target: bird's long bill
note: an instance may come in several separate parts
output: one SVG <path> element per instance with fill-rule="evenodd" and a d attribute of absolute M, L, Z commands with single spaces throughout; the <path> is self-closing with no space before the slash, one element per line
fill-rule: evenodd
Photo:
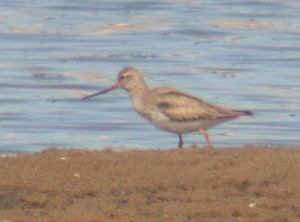
<path fill-rule="evenodd" d="M 117 83 L 115 84 L 110 87 L 106 89 L 93 94 L 88 96 L 83 97 L 83 99 L 87 99 L 93 97 L 103 94 L 104 94 L 119 87 L 119 83 Z"/>

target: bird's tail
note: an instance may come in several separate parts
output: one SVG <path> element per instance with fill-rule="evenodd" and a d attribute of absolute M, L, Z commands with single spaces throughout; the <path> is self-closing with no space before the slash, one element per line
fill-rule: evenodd
<path fill-rule="evenodd" d="M 245 110 L 233 110 L 240 113 L 242 114 L 240 115 L 247 116 L 253 116 L 254 115 L 253 112 Z"/>

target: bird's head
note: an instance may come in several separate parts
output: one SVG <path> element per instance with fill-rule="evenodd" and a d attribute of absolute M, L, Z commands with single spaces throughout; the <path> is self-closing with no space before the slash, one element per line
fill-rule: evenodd
<path fill-rule="evenodd" d="M 137 84 L 141 81 L 143 81 L 143 78 L 139 71 L 136 68 L 132 67 L 128 67 L 123 69 L 118 73 L 117 82 L 117 83 L 106 89 L 93 94 L 85 97 L 82 99 L 87 99 L 92 97 L 107 93 L 108 92 L 118 88 L 122 88 L 128 91 L 129 91 L 136 87 Z"/>

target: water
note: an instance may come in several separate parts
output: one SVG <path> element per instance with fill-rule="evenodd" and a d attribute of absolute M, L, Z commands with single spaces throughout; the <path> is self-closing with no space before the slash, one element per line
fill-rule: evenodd
<path fill-rule="evenodd" d="M 216 146 L 251 144 L 262 145 L 281 145 L 288 146 L 299 145 L 300 139 L 300 18 L 298 2 L 293 0 L 282 1 L 268 0 L 263 1 L 237 0 L 220 1 L 216 0 L 205 1 L 181 0 L 141 1 L 102 0 L 72 1 L 1 0 L 0 8 L 0 152 L 38 151 L 52 146 L 63 147 L 102 148 L 110 144 L 115 147 L 158 148 L 174 148 L 177 144 L 177 136 L 156 129 L 135 113 L 128 96 L 124 91 L 120 90 L 88 100 L 81 100 L 83 96 L 109 86 L 115 82 L 118 71 L 127 66 L 135 66 L 143 72 L 148 83 L 153 87 L 161 85 L 171 85 L 228 108 L 251 110 L 255 113 L 254 117 L 226 123 L 210 130 L 211 137 Z M 184 136 L 186 145 L 196 142 L 200 145 L 204 144 L 204 139 L 196 133 Z"/>

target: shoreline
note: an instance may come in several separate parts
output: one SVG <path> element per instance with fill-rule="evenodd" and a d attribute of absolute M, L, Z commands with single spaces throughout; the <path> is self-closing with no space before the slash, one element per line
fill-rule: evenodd
<path fill-rule="evenodd" d="M 111 150 L 61 149 L 55 148 L 48 149 L 35 153 L 21 153 L 14 156 L 2 156 L 0 160 L 0 221 L 177 221 L 275 221 L 300 221 L 300 182 L 300 147 L 270 147 L 245 145 L 241 147 L 226 147 L 209 149 L 197 148 L 190 148 L 163 150 L 129 150 L 120 152 Z"/>
<path fill-rule="evenodd" d="M 0 152 L 0 157 L 13 156 L 17 156 L 21 154 L 35 154 L 43 152 L 47 150 L 53 150 L 51 149 L 60 150 L 75 150 L 98 151 L 109 151 L 118 152 L 139 151 L 143 152 L 152 151 L 166 151 L 177 150 L 196 149 L 203 150 L 210 149 L 212 150 L 217 149 L 215 150 L 222 149 L 245 149 L 252 148 L 256 149 L 260 148 L 267 149 L 281 149 L 288 148 L 286 149 L 296 148 L 300 148 L 300 144 L 299 146 L 295 145 L 256 145 L 248 144 L 237 146 L 214 146 L 210 148 L 206 146 L 197 146 L 194 144 L 189 145 L 191 146 L 187 146 L 180 148 L 176 147 L 164 148 L 149 148 L 135 147 L 125 146 L 117 145 L 119 146 L 110 145 L 106 145 L 102 147 L 98 148 L 82 147 L 59 147 L 53 146 L 47 147 L 43 149 L 35 151 L 26 151 L 19 150 L 21 151 L 8 152 L 8 149 L 4 151 Z"/>

